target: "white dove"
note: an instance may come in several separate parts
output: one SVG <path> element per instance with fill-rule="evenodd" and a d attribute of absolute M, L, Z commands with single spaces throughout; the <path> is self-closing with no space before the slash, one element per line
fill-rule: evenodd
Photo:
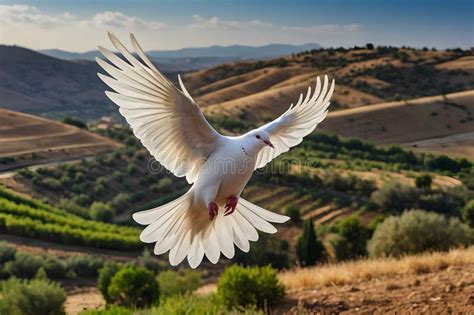
<path fill-rule="evenodd" d="M 146 243 L 155 243 L 154 254 L 159 255 L 169 251 L 170 265 L 177 265 L 187 257 L 190 266 L 195 269 L 206 256 L 210 262 L 217 263 L 221 252 L 229 259 L 235 255 L 234 244 L 244 252 L 248 252 L 250 247 L 249 241 L 257 241 L 259 236 L 256 229 L 267 233 L 274 233 L 278 230 L 268 222 L 285 223 L 289 217 L 273 213 L 243 199 L 240 195 L 255 169 L 263 167 L 273 159 L 301 142 L 303 137 L 311 133 L 326 116 L 330 98 L 334 90 L 334 79 L 329 87 L 327 75 L 322 86 L 318 76 L 314 93 L 310 86 L 305 97 L 301 94 L 298 102 L 274 121 L 240 136 L 232 137 L 222 135 L 212 128 L 178 76 L 181 91 L 159 72 L 146 56 L 134 36 L 130 34 L 132 44 L 141 62 L 112 34 L 108 32 L 109 38 L 124 60 L 105 48 L 98 46 L 101 52 L 112 64 L 96 58 L 97 62 L 111 77 L 98 73 L 99 77 L 116 92 L 105 91 L 106 95 L 119 106 L 119 110 L 130 125 L 134 134 L 158 161 L 177 177 L 186 177 L 188 183 L 193 185 L 184 195 L 162 206 L 133 214 L 133 219 L 139 224 L 148 225 L 141 233 L 140 240 Z M 226 211 L 218 211 L 223 206 Z"/>

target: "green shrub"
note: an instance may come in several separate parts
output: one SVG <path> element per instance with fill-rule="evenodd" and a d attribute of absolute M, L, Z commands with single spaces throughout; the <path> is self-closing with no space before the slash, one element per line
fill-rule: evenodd
<path fill-rule="evenodd" d="M 118 272 L 119 268 L 119 267 L 116 263 L 112 262 L 107 262 L 99 271 L 98 283 L 97 286 L 102 295 L 106 301 L 108 303 L 113 302 L 112 301 L 108 294 L 108 288 L 110 284 L 112 277 Z"/>
<path fill-rule="evenodd" d="M 79 255 L 74 255 L 67 258 L 65 262 L 67 269 L 73 272 L 76 276 L 81 277 L 97 277 L 99 269 L 103 266 L 103 262 L 100 258 L 90 255 L 81 254 Z"/>
<path fill-rule="evenodd" d="M 218 282 L 217 287 L 217 293 L 219 297 L 226 306 L 230 308 L 236 308 L 240 306 L 246 307 L 251 306 L 256 306 L 260 309 L 274 304 L 284 296 L 284 285 L 278 280 L 276 270 L 269 266 L 265 267 L 242 267 L 237 265 L 233 265 L 225 270 Z"/>
<path fill-rule="evenodd" d="M 189 269 L 185 269 L 180 271 L 175 271 L 171 270 L 160 272 L 156 278 L 159 285 L 160 291 L 160 295 L 163 296 L 179 295 L 180 294 L 190 293 L 197 289 L 202 283 L 201 274 L 197 271 Z"/>
<path fill-rule="evenodd" d="M 310 266 L 316 264 L 316 262 L 323 260 L 324 256 L 324 248 L 321 242 L 316 238 L 316 232 L 314 228 L 313 221 L 310 219 L 304 222 L 302 235 L 298 239 L 296 249 L 297 256 L 299 261 L 302 266 Z"/>
<path fill-rule="evenodd" d="M 58 284 L 42 279 L 36 279 L 29 281 L 19 280 L 15 278 L 8 279 L 10 280 L 0 282 L 0 314 L 11 314 L 34 315 L 44 314 L 49 315 L 64 314 L 63 306 L 66 296 L 64 291 Z"/>
<path fill-rule="evenodd" d="M 159 298 L 159 290 L 157 282 L 155 281 L 153 273 L 141 267 L 135 267 L 129 266 L 121 269 L 112 277 L 108 290 L 108 295 L 111 301 L 123 306 L 136 307 L 142 308 L 153 304 L 157 302 Z"/>
<path fill-rule="evenodd" d="M 90 217 L 94 220 L 96 220 L 104 222 L 111 222 L 113 218 L 114 214 L 112 207 L 107 203 L 99 202 L 93 202 L 90 208 L 89 213 Z"/>
<path fill-rule="evenodd" d="M 409 186 L 402 185 L 398 183 L 385 184 L 381 189 L 376 191 L 371 194 L 371 201 L 375 203 L 378 207 L 387 212 L 399 212 L 417 205 L 416 204 L 418 195 L 417 191 L 413 188 Z"/>
<path fill-rule="evenodd" d="M 29 279 L 33 278 L 36 274 L 38 270 L 42 265 L 43 261 L 42 257 L 19 252 L 15 253 L 15 259 L 6 263 L 4 268 L 6 272 L 7 272 L 11 275 L 16 277 Z"/>
<path fill-rule="evenodd" d="M 66 277 L 68 270 L 67 272 L 66 264 L 61 260 L 60 259 L 53 256 L 47 256 L 44 260 L 42 264 L 42 267 L 46 273 L 48 277 L 48 278 L 55 279 L 61 279 Z"/>
<path fill-rule="evenodd" d="M 62 120 L 62 122 L 67 124 L 75 126 L 81 129 L 87 129 L 87 125 L 83 122 L 78 119 L 71 116 L 65 116 Z"/>
<path fill-rule="evenodd" d="M 28 179 L 32 179 L 34 175 L 34 173 L 32 171 L 27 168 L 23 168 L 16 171 L 17 176 L 18 175 L 24 177 Z"/>
<path fill-rule="evenodd" d="M 61 188 L 62 186 L 61 182 L 58 180 L 54 178 L 46 178 L 42 180 L 42 185 L 52 190 L 57 190 Z"/>
<path fill-rule="evenodd" d="M 461 213 L 463 220 L 472 227 L 474 227 L 474 199 L 472 199 L 462 208 Z"/>
<path fill-rule="evenodd" d="M 69 199 L 61 198 L 58 205 L 59 208 L 67 211 L 74 214 L 85 218 L 89 218 L 89 214 L 87 210 L 83 207 L 79 205 L 75 202 L 74 201 Z"/>
<path fill-rule="evenodd" d="M 438 191 L 433 193 L 427 194 L 421 194 L 419 197 L 418 207 L 425 210 L 437 212 L 443 214 L 450 216 L 460 216 L 460 211 L 464 204 L 464 196 L 458 194 L 453 191 Z"/>
<path fill-rule="evenodd" d="M 424 175 L 417 176 L 415 179 L 415 183 L 418 188 L 425 190 L 429 190 L 431 189 L 432 181 L 432 176 L 428 174 L 422 174 Z"/>
<path fill-rule="evenodd" d="M 119 193 L 113 198 L 111 203 L 114 208 L 117 209 L 122 209 L 122 210 L 129 206 L 130 196 L 130 194 L 126 193 Z"/>
<path fill-rule="evenodd" d="M 145 249 L 142 254 L 142 255 L 138 257 L 137 264 L 137 265 L 153 272 L 156 273 L 163 269 L 164 269 L 163 264 L 163 263 L 159 261 L 155 255 L 151 254 L 149 250 Z"/>
<path fill-rule="evenodd" d="M 347 239 L 339 234 L 335 233 L 331 233 L 326 235 L 325 234 L 324 241 L 326 245 L 327 243 L 328 248 L 327 246 L 328 255 L 337 259 L 338 260 L 344 260 L 348 259 L 348 255 L 350 254 L 349 247 L 349 243 Z"/>
<path fill-rule="evenodd" d="M 446 171 L 456 173 L 460 171 L 463 164 L 446 156 L 442 155 L 439 156 L 429 158 L 431 159 L 427 159 L 426 158 L 425 163 L 430 169 L 435 170 Z"/>
<path fill-rule="evenodd" d="M 11 261 L 15 259 L 16 249 L 8 245 L 4 242 L 0 242 L 0 266 L 3 266 L 3 264 L 9 261 Z"/>
<path fill-rule="evenodd" d="M 300 210 L 296 207 L 291 205 L 285 209 L 285 214 L 290 217 L 292 223 L 299 225 L 301 222 Z"/>
<path fill-rule="evenodd" d="M 340 221 L 336 224 L 335 228 L 338 234 L 341 235 L 345 242 L 339 241 L 338 247 L 338 253 L 337 258 L 340 260 L 352 259 L 361 257 L 367 255 L 366 247 L 368 239 L 370 238 L 371 234 L 370 230 L 360 223 L 359 218 L 355 216 L 350 216 Z M 345 247 L 345 252 L 341 251 Z"/>
<path fill-rule="evenodd" d="M 400 256 L 400 255 L 417 253 L 429 250 L 439 250 L 444 251 L 454 247 L 471 245 L 474 241 L 474 237 L 473 230 L 455 218 L 447 218 L 441 215 L 420 210 L 410 210 L 397 217 L 393 216 L 389 217 L 377 226 L 372 238 L 368 244 L 368 251 L 371 256 Z"/>

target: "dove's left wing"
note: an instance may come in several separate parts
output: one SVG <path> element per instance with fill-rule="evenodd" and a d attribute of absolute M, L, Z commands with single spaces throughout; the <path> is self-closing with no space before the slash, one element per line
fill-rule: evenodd
<path fill-rule="evenodd" d="M 180 78 L 179 81 L 182 91 L 180 91 L 156 69 L 146 56 L 133 35 L 131 33 L 131 41 L 141 61 L 131 54 L 127 49 L 113 34 L 109 32 L 109 37 L 116 49 L 120 52 L 124 59 L 120 58 L 112 52 L 102 47 L 98 47 L 111 64 L 96 58 L 97 63 L 112 77 L 98 74 L 101 79 L 116 92 L 106 92 L 107 96 L 120 107 L 119 111 L 125 118 L 130 125 L 135 135 L 158 161 L 175 175 L 179 177 L 185 176 L 189 183 L 194 182 L 198 172 L 207 158 L 221 142 L 223 137 L 209 125 L 200 109 L 186 90 Z"/>
<path fill-rule="evenodd" d="M 256 162 L 256 169 L 264 166 L 273 159 L 283 153 L 288 151 L 292 147 L 298 145 L 306 135 L 310 134 L 316 127 L 327 115 L 327 109 L 330 103 L 329 100 L 334 92 L 334 81 L 333 79 L 330 88 L 329 86 L 328 79 L 325 75 L 323 87 L 318 76 L 314 93 L 312 93 L 310 86 L 306 95 L 303 100 L 303 94 L 301 94 L 296 106 L 292 104 L 288 110 L 275 120 L 257 129 L 258 130 L 264 130 L 269 133 L 274 149 L 266 146 L 259 152 Z"/>

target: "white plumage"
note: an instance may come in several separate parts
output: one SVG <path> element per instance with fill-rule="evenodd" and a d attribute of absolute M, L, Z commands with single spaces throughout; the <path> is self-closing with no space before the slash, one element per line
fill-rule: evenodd
<path fill-rule="evenodd" d="M 205 255 L 211 263 L 217 263 L 221 253 L 229 259 L 235 255 L 235 246 L 247 253 L 251 247 L 249 241 L 258 241 L 258 230 L 267 233 L 276 233 L 276 228 L 270 223 L 284 223 L 290 218 L 266 210 L 239 197 L 255 169 L 264 166 L 273 159 L 301 142 L 303 137 L 311 133 L 326 116 L 330 98 L 334 89 L 334 79 L 330 86 L 326 75 L 323 83 L 317 78 L 314 93 L 309 86 L 306 96 L 301 95 L 296 105 L 292 106 L 277 119 L 259 128 L 237 137 L 228 137 L 220 134 L 209 124 L 178 76 L 181 92 L 158 71 L 145 55 L 134 36 L 130 35 L 132 44 L 141 61 L 132 54 L 113 34 L 109 32 L 109 38 L 124 59 L 103 47 L 98 47 L 110 64 L 98 58 L 97 62 L 110 76 L 97 74 L 114 92 L 107 91 L 106 95 L 119 106 L 119 110 L 130 125 L 135 135 L 160 163 L 178 177 L 185 177 L 192 186 L 184 195 L 165 205 L 133 214 L 135 222 L 147 226 L 140 235 L 142 242 L 155 243 L 154 253 L 158 255 L 168 252 L 171 265 L 177 265 L 186 258 L 191 268 L 197 268 Z M 226 211 L 217 211 L 224 206 Z"/>

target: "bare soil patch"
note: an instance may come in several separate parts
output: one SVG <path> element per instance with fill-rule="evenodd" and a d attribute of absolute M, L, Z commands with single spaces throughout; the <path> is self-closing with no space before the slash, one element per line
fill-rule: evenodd
<path fill-rule="evenodd" d="M 332 314 L 336 313 L 347 314 L 448 314 L 452 313 L 459 314 L 465 314 L 474 312 L 474 264 L 466 266 L 452 266 L 440 271 L 415 275 L 406 275 L 377 278 L 370 281 L 361 282 L 353 285 L 333 286 L 320 289 L 296 291 L 290 293 L 288 304 L 295 303 L 286 311 L 296 314 Z"/>

